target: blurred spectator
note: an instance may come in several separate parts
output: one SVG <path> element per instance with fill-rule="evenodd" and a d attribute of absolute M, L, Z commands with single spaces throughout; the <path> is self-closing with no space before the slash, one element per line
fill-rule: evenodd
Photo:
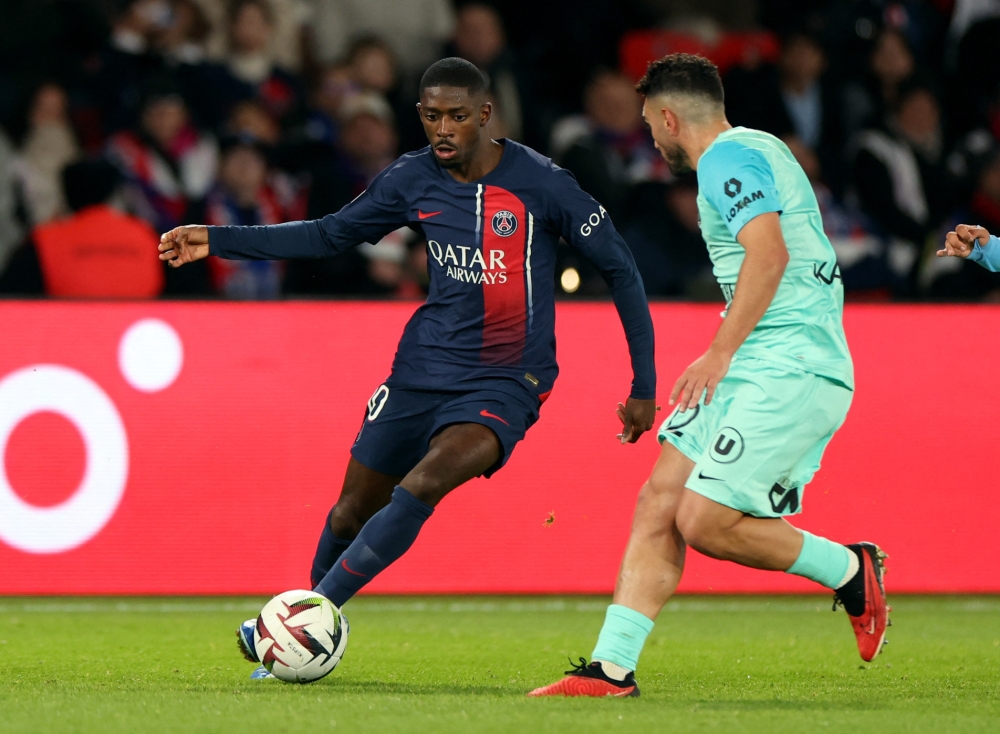
<path fill-rule="evenodd" d="M 211 25 L 205 13 L 195 0 L 170 0 L 171 13 L 170 22 L 156 38 L 156 46 L 168 61 L 175 64 L 196 65 L 206 61 L 206 45 L 211 29 Z"/>
<path fill-rule="evenodd" d="M 375 176 L 396 159 L 398 141 L 393 122 L 392 112 L 387 102 L 377 94 L 369 92 L 355 95 L 345 100 L 341 110 L 342 129 L 338 146 L 346 159 L 348 175 L 353 179 L 358 193 L 364 190 Z"/>
<path fill-rule="evenodd" d="M 186 222 L 190 205 L 205 196 L 215 179 L 218 155 L 214 140 L 200 133 L 191 123 L 184 101 L 169 84 L 161 84 L 151 89 L 143 106 L 140 126 L 135 130 L 118 133 L 109 140 L 107 155 L 125 177 L 125 198 L 132 211 L 153 225 L 157 231 L 163 232 Z"/>
<path fill-rule="evenodd" d="M 922 275 L 928 296 L 938 299 L 984 301 L 1000 302 L 1000 275 L 988 271 L 975 263 L 955 258 L 929 258 Z M 993 142 L 975 158 L 971 167 L 971 174 L 976 183 L 970 202 L 959 210 L 942 229 L 947 232 L 959 223 L 974 222 L 991 232 L 1000 232 L 1000 143 Z M 937 263 L 942 260 L 946 265 Z"/>
<path fill-rule="evenodd" d="M 66 199 L 73 214 L 65 219 L 36 227 L 32 233 L 40 264 L 47 296 L 85 298 L 153 298 L 160 294 L 164 285 L 163 266 L 157 256 L 158 234 L 144 221 L 117 211 L 109 205 L 118 181 L 118 172 L 104 161 L 85 161 L 68 165 L 62 173 Z"/>
<path fill-rule="evenodd" d="M 16 215 L 18 195 L 17 191 L 18 185 L 15 167 L 15 152 L 13 146 L 2 129 L 0 129 L 0 273 L 3 273 L 9 260 L 22 241 L 23 237 L 23 229 Z"/>
<path fill-rule="evenodd" d="M 273 9 L 274 24 L 268 47 L 268 53 L 274 62 L 284 68 L 294 71 L 300 70 L 303 62 L 303 51 L 301 42 L 302 26 L 308 17 L 312 0 L 267 0 Z M 214 59 L 224 59 L 228 53 L 229 43 L 226 18 L 233 0 L 195 0 L 208 18 L 212 29 L 207 43 L 210 57 Z"/>
<path fill-rule="evenodd" d="M 252 100 L 248 100 L 239 103 L 234 107 L 224 127 L 225 132 L 229 135 L 239 137 L 248 137 L 262 142 L 268 145 L 275 145 L 281 140 L 281 128 L 260 103 Z"/>
<path fill-rule="evenodd" d="M 153 38 L 168 27 L 171 21 L 171 9 L 168 0 L 120 0 L 112 17 L 112 32 L 107 46 L 100 55 L 92 74 L 91 97 L 97 108 L 104 134 L 109 134 L 135 126 L 138 122 L 145 83 L 148 77 L 163 72 L 163 59 L 152 50 Z"/>
<path fill-rule="evenodd" d="M 862 208 L 891 240 L 889 262 L 895 272 L 909 277 L 911 292 L 915 284 L 915 266 L 930 234 L 942 221 L 954 204 L 954 186 L 945 161 L 939 106 L 932 89 L 922 82 L 914 81 L 900 86 L 896 111 L 888 118 L 884 128 L 866 130 L 858 136 L 854 144 L 856 152 L 853 170 L 853 184 Z"/>
<path fill-rule="evenodd" d="M 641 115 L 642 101 L 628 78 L 616 72 L 602 71 L 595 76 L 586 89 L 584 102 L 585 114 L 562 120 L 553 131 L 553 154 L 561 165 L 573 173 L 583 189 L 597 199 L 620 225 L 622 214 L 632 187 L 641 182 L 669 179 L 669 172 L 644 127 Z"/>
<path fill-rule="evenodd" d="M 206 199 L 205 224 L 218 226 L 227 225 L 245 226 L 268 225 L 304 218 L 304 208 L 301 197 L 295 186 L 286 178 L 277 174 L 269 175 L 265 148 L 251 138 L 232 138 L 224 142 L 217 184 Z M 276 299 L 280 294 L 285 263 L 278 261 L 230 261 L 213 257 L 208 261 L 216 291 L 229 298 L 242 299 Z"/>
<path fill-rule="evenodd" d="M 863 80 L 850 82 L 844 85 L 842 96 L 843 124 L 848 135 L 869 126 L 876 125 L 898 106 L 899 98 L 898 90 L 902 83 L 913 76 L 916 68 L 916 61 L 904 35 L 896 29 L 888 28 L 876 37 L 869 60 L 868 72 Z"/>
<path fill-rule="evenodd" d="M 330 152 L 323 165 L 315 167 L 309 203 L 308 217 L 315 218 L 337 211 L 362 192 L 376 175 L 396 158 L 398 140 L 389 103 L 373 92 L 364 92 L 346 98 L 340 107 L 340 133 L 335 150 Z M 407 251 L 412 235 L 408 229 L 389 234 L 382 242 L 364 245 L 332 258 L 315 261 L 289 263 L 286 283 L 288 292 L 311 294 L 347 293 L 352 294 L 390 293 L 396 290 L 402 280 L 408 255 Z"/>
<path fill-rule="evenodd" d="M 79 150 L 69 118 L 67 94 L 59 85 L 48 83 L 42 85 L 33 96 L 28 114 L 26 133 L 19 152 L 18 168 L 29 222 L 32 226 L 46 222 L 66 211 L 60 178 L 60 174 L 65 165 L 79 155 Z"/>
<path fill-rule="evenodd" d="M 317 57 L 324 65 L 337 62 L 346 56 L 351 43 L 360 37 L 373 35 L 385 39 L 392 49 L 404 76 L 409 79 L 416 79 L 428 65 L 439 57 L 442 46 L 453 33 L 454 15 L 450 0 L 343 0 L 314 0 L 315 12 L 310 27 Z"/>
<path fill-rule="evenodd" d="M 780 57 L 776 66 L 767 65 L 751 70 L 738 67 L 726 76 L 726 99 L 727 117 L 733 124 L 764 130 L 784 139 L 795 138 L 819 157 L 827 180 L 839 191 L 841 182 L 841 150 L 843 139 L 839 122 L 840 114 L 836 89 L 824 75 L 827 65 L 826 55 L 818 39 L 806 31 L 798 30 L 790 33 L 784 40 Z"/>
<path fill-rule="evenodd" d="M 459 7 L 452 45 L 454 54 L 475 64 L 486 76 L 495 108 L 494 117 L 503 122 L 508 137 L 521 142 L 524 138 L 523 103 L 523 87 L 519 79 L 515 57 L 508 47 L 503 21 L 498 11 L 493 7 L 484 3 L 475 2 Z"/>
<path fill-rule="evenodd" d="M 851 300 L 888 300 L 905 282 L 905 272 L 897 275 L 888 264 L 889 249 L 885 240 L 873 234 L 874 225 L 851 200 L 842 201 L 836 198 L 830 188 L 821 178 L 821 163 L 815 152 L 796 138 L 789 138 L 787 145 L 809 179 L 818 203 L 824 230 L 837 256 L 837 262 L 847 298 Z"/>
<path fill-rule="evenodd" d="M 316 84 L 311 97 L 312 110 L 306 126 L 306 136 L 311 140 L 331 145 L 335 144 L 339 137 L 339 118 L 345 98 L 358 93 L 359 87 L 352 77 L 350 67 L 345 63 L 327 66 L 318 74 Z"/>
<path fill-rule="evenodd" d="M 268 0 L 234 0 L 229 7 L 227 19 L 228 39 L 227 67 L 234 78 L 243 91 L 234 90 L 233 94 L 244 99 L 249 98 L 258 100 L 274 119 L 281 122 L 288 122 L 294 113 L 299 112 L 304 102 L 301 86 L 297 78 L 277 65 L 273 60 L 269 47 L 275 28 L 274 12 Z"/>
<path fill-rule="evenodd" d="M 721 292 L 711 274 L 711 263 L 700 232 L 697 202 L 698 191 L 696 178 L 687 175 L 668 186 L 657 183 L 644 185 L 638 190 L 634 205 L 634 214 L 628 217 L 622 233 L 632 252 L 641 275 L 647 295 L 651 297 L 681 297 L 700 300 L 720 300 Z"/>
<path fill-rule="evenodd" d="M 356 40 L 351 44 L 346 57 L 346 63 L 351 79 L 361 90 L 374 92 L 386 96 L 395 89 L 398 83 L 397 61 L 391 47 L 378 36 L 366 36 Z"/>

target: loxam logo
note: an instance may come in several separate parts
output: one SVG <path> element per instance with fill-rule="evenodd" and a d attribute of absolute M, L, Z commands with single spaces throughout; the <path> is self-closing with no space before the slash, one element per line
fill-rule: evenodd
<path fill-rule="evenodd" d="M 765 196 L 761 190 L 758 190 L 736 202 L 727 215 L 727 222 L 731 222 L 741 210 L 753 202 L 764 199 Z"/>
<path fill-rule="evenodd" d="M 841 275 L 839 265 L 835 262 L 831 264 L 827 263 L 813 263 L 813 274 L 815 278 L 825 285 L 831 285 L 836 280 L 840 280 L 843 284 L 843 279 Z M 829 270 L 828 277 L 823 270 Z"/>
<path fill-rule="evenodd" d="M 728 197 L 733 198 L 740 194 L 742 189 L 742 182 L 735 178 L 730 178 L 724 185 L 724 192 Z"/>

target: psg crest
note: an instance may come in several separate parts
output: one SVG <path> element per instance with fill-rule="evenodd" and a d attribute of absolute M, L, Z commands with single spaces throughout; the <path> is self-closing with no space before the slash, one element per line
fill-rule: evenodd
<path fill-rule="evenodd" d="M 492 217 L 492 226 L 493 230 L 497 235 L 505 237 L 512 235 L 516 231 L 518 224 L 517 219 L 512 212 L 505 210 L 500 210 Z"/>

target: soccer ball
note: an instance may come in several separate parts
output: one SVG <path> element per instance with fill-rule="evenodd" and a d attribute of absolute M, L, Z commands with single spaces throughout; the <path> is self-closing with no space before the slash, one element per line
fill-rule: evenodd
<path fill-rule="evenodd" d="M 326 676 L 339 664 L 347 645 L 349 625 L 339 609 L 316 591 L 294 590 L 277 595 L 264 606 L 258 618 L 254 635 L 254 644 L 259 660 L 275 677 L 288 682 L 308 683 Z"/>

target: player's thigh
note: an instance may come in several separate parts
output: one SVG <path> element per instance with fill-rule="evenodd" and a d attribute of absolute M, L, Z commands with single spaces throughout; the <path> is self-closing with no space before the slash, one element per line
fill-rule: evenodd
<path fill-rule="evenodd" d="M 417 464 L 427 451 L 436 412 L 447 397 L 445 393 L 412 389 L 382 384 L 368 401 L 361 428 L 351 449 L 351 454 L 359 463 L 372 470 L 389 476 L 404 476 Z"/>
<path fill-rule="evenodd" d="M 633 533 L 642 532 L 657 532 L 674 524 L 677 511 L 685 490 L 685 483 L 693 468 L 694 462 L 669 443 L 663 443 L 659 455 L 647 480 L 641 488 L 637 499 L 633 522 Z"/>
<path fill-rule="evenodd" d="M 850 391 L 818 376 L 754 359 L 734 361 L 729 373 L 719 386 L 717 394 L 722 399 L 702 408 L 702 413 L 688 424 L 679 427 L 676 416 L 667 425 L 667 439 L 682 444 L 682 449 L 697 462 L 685 486 L 715 502 L 743 513 L 765 517 L 774 517 L 799 511 L 799 502 L 774 501 L 773 489 L 798 479 L 796 469 L 818 443 L 825 443 L 843 420 L 850 401 Z"/>
<path fill-rule="evenodd" d="M 433 434 L 437 434 L 448 426 L 465 423 L 480 425 L 490 430 L 498 439 L 500 450 L 494 462 L 486 467 L 480 474 L 488 478 L 502 467 L 510 459 L 515 447 L 525 436 L 528 430 L 539 418 L 540 402 L 537 397 L 526 392 L 518 394 L 512 391 L 482 389 L 456 396 L 442 405 L 435 415 Z"/>
<path fill-rule="evenodd" d="M 476 423 L 458 423 L 446 426 L 431 439 L 429 451 L 401 481 L 400 485 L 428 504 L 434 506 L 451 491 L 470 479 L 481 475 L 498 460 L 502 449 L 499 438 L 489 427 Z"/>
<path fill-rule="evenodd" d="M 376 471 L 364 465 L 352 456 L 349 460 L 341 492 L 333 511 L 333 523 L 340 526 L 347 525 L 356 531 L 376 513 L 390 502 L 393 490 L 403 477 L 399 475 L 391 475 Z"/>

